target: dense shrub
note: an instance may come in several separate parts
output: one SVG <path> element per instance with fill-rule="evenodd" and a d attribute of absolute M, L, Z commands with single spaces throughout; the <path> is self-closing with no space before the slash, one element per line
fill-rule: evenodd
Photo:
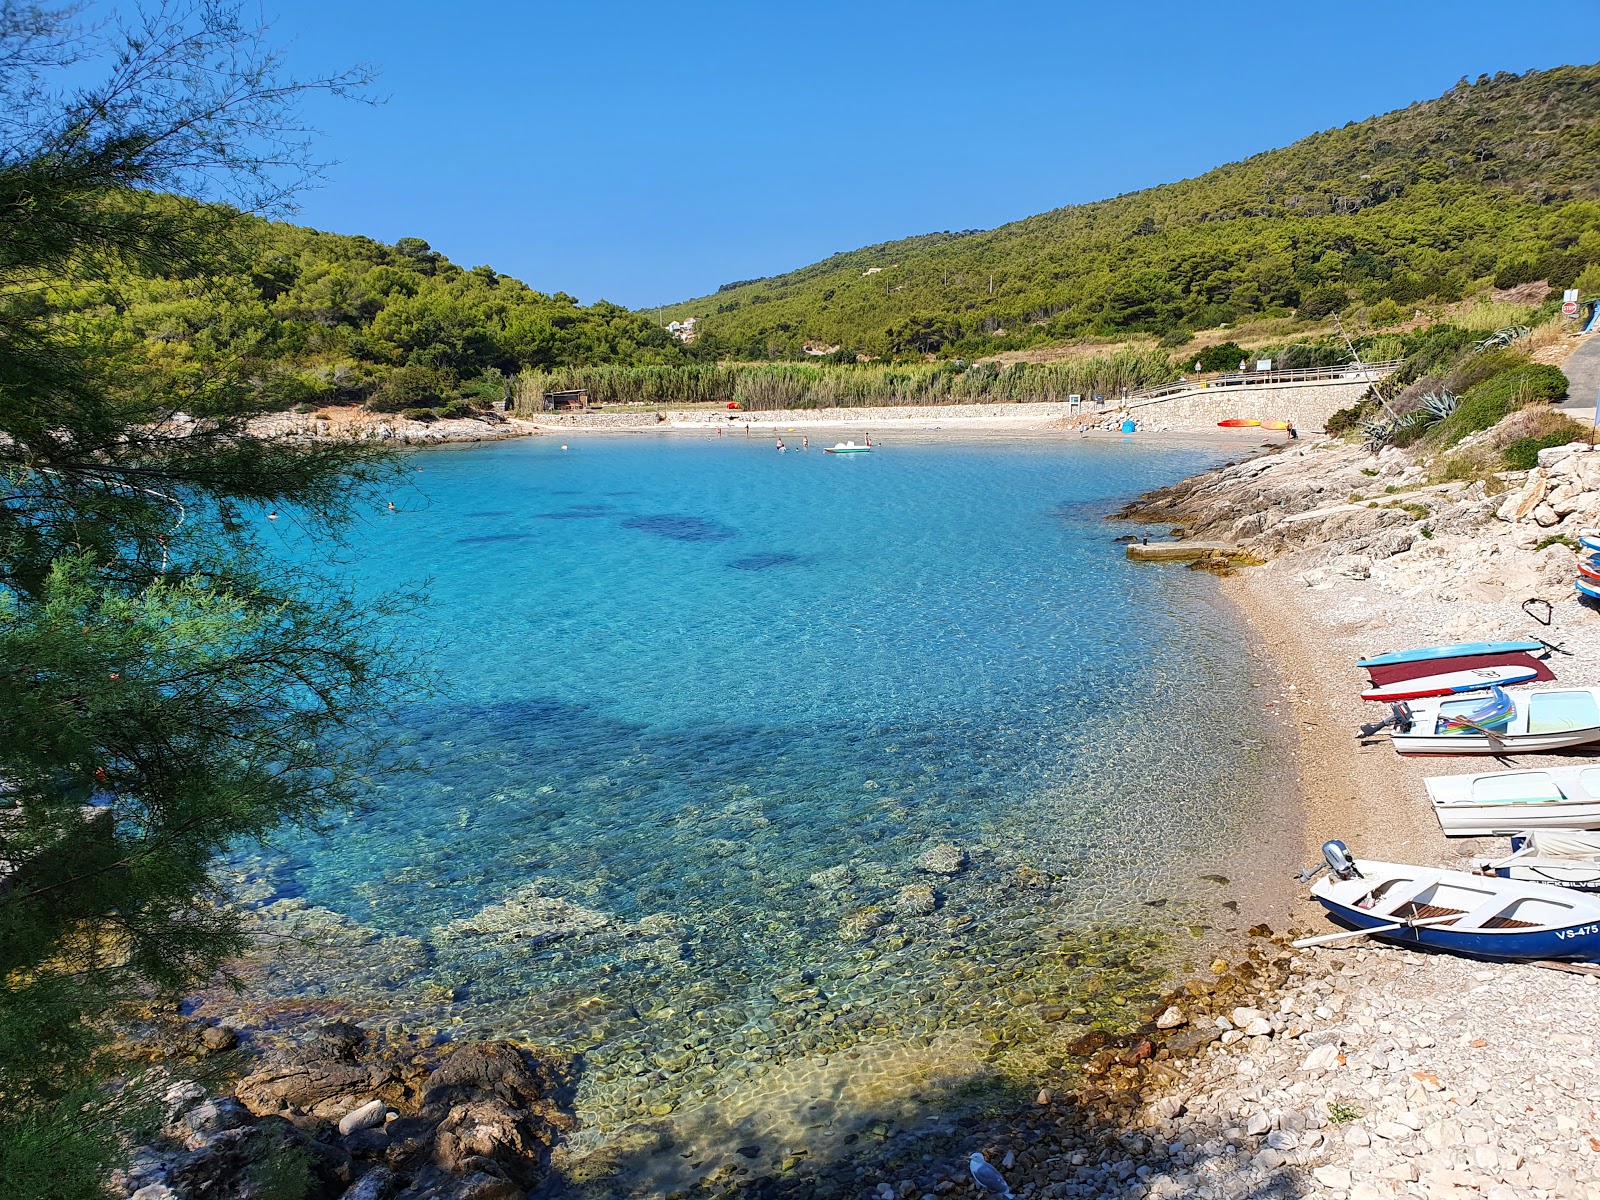
<path fill-rule="evenodd" d="M 1209 347 L 1199 355 L 1200 369 L 1205 372 L 1236 371 L 1240 361 L 1249 359 L 1249 353 L 1232 340 L 1216 346 Z"/>
<path fill-rule="evenodd" d="M 422 422 L 431 422 L 435 420 L 438 414 L 432 408 L 412 407 L 402 411 L 400 415 L 405 419 Z"/>
<path fill-rule="evenodd" d="M 449 373 L 431 366 L 409 365 L 396 368 L 386 375 L 365 406 L 375 412 L 403 412 L 408 409 L 435 406 L 454 391 L 455 380 Z"/>
<path fill-rule="evenodd" d="M 1368 320 L 1375 327 L 1387 327 L 1402 323 L 1411 313 L 1392 299 L 1384 298 L 1368 310 Z"/>
<path fill-rule="evenodd" d="M 1512 470 L 1532 470 L 1537 464 L 1537 454 L 1542 449 L 1565 445 L 1576 439 L 1572 431 L 1558 431 L 1539 437 L 1528 437 L 1517 439 L 1504 447 L 1502 455 L 1506 468 Z"/>
<path fill-rule="evenodd" d="M 448 402 L 438 411 L 438 415 L 447 418 L 465 418 L 473 416 L 475 411 L 472 405 L 465 400 L 457 398 Z"/>
<path fill-rule="evenodd" d="M 1543 364 L 1524 363 L 1480 383 L 1467 392 L 1455 414 L 1436 426 L 1441 446 L 1451 446 L 1472 433 L 1492 427 L 1511 413 L 1529 404 L 1554 402 L 1566 397 L 1567 377 L 1557 368 Z"/>
<path fill-rule="evenodd" d="M 1312 288 L 1303 295 L 1298 311 L 1301 316 L 1308 318 L 1318 318 L 1338 312 L 1345 306 L 1348 298 L 1345 288 L 1329 285 Z"/>
<path fill-rule="evenodd" d="M 1446 386 L 1458 394 L 1463 394 L 1483 382 L 1511 369 L 1524 365 L 1528 361 L 1525 355 L 1514 349 L 1500 348 L 1466 356 L 1455 367 L 1446 379 Z"/>
<path fill-rule="evenodd" d="M 1375 405 L 1371 399 L 1364 399 L 1348 407 L 1335 411 L 1325 422 L 1325 432 L 1331 436 L 1337 436 L 1359 428 L 1374 413 Z"/>

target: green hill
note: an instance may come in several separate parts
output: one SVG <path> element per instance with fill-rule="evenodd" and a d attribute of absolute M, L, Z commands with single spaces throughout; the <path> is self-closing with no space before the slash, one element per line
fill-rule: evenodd
<path fill-rule="evenodd" d="M 1352 306 L 1456 300 L 1491 283 L 1501 287 L 1541 279 L 1570 286 L 1600 255 L 1600 64 L 1464 80 L 1442 97 L 1323 133 L 1182 182 L 1052 211 L 986 232 L 938 233 L 862 248 L 783 275 L 726 285 L 715 294 L 672 306 L 671 316 L 699 318 L 700 352 L 742 358 L 798 357 L 806 344 L 877 355 L 963 355 L 1088 336 L 1167 335 L 1174 344 L 1188 331 L 1265 316 L 1320 316 Z"/>
<path fill-rule="evenodd" d="M 48 305 L 106 359 L 111 376 L 153 379 L 175 396 L 224 372 L 243 372 L 258 381 L 269 402 L 286 405 L 365 402 L 391 411 L 463 400 L 499 400 L 516 372 L 581 364 L 678 365 L 695 356 L 649 317 L 603 301 L 586 307 L 564 293 L 545 294 L 485 265 L 464 270 L 414 237 L 389 246 L 364 237 L 332 234 L 207 208 L 200 215 L 226 216 L 226 252 L 220 261 L 201 255 L 181 271 L 155 277 L 132 269 L 60 281 L 49 292 Z M 149 203 L 188 206 L 194 202 L 158 196 Z"/>

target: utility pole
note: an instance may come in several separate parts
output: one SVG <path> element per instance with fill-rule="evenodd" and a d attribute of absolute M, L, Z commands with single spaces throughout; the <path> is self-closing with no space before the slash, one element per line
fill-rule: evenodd
<path fill-rule="evenodd" d="M 1337 328 L 1345 341 L 1354 362 L 1363 377 L 1378 397 L 1385 411 L 1392 419 L 1395 415 L 1390 407 L 1388 399 L 1383 396 L 1381 389 L 1373 380 L 1367 367 L 1362 363 L 1358 353 L 1345 329 L 1339 316 L 1335 313 L 1334 317 Z"/>
<path fill-rule="evenodd" d="M 989 294 L 991 297 L 994 293 L 994 282 L 992 272 L 989 277 Z"/>

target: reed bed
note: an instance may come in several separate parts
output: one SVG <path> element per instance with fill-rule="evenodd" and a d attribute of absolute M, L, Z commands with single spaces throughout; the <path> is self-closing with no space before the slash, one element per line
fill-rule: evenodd
<path fill-rule="evenodd" d="M 605 366 L 522 372 L 514 384 L 515 411 L 528 415 L 541 411 L 547 392 L 586 388 L 591 401 L 609 405 L 629 403 L 666 407 L 736 403 L 748 411 L 1066 400 L 1071 396 L 1118 398 L 1123 392 L 1172 378 L 1177 372 L 1166 353 L 1148 348 L 1130 348 L 1107 355 L 1055 363 L 1007 365 L 954 363 L 826 365 L 799 363 L 771 363 L 641 367 Z"/>

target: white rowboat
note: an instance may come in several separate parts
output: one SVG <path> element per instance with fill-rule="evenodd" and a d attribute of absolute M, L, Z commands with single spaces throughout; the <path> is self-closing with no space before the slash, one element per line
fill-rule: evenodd
<path fill-rule="evenodd" d="M 1450 837 L 1513 836 L 1532 830 L 1579 830 L 1600 828 L 1600 765 L 1532 770 L 1501 771 L 1427 778 L 1425 784 L 1444 835 Z"/>
<path fill-rule="evenodd" d="M 1344 861 L 1345 875 L 1331 871 L 1312 886 L 1311 895 L 1340 923 L 1396 943 L 1500 961 L 1560 959 L 1593 960 L 1600 951 L 1600 897 L 1542 884 L 1476 875 L 1465 872 L 1367 860 Z"/>

